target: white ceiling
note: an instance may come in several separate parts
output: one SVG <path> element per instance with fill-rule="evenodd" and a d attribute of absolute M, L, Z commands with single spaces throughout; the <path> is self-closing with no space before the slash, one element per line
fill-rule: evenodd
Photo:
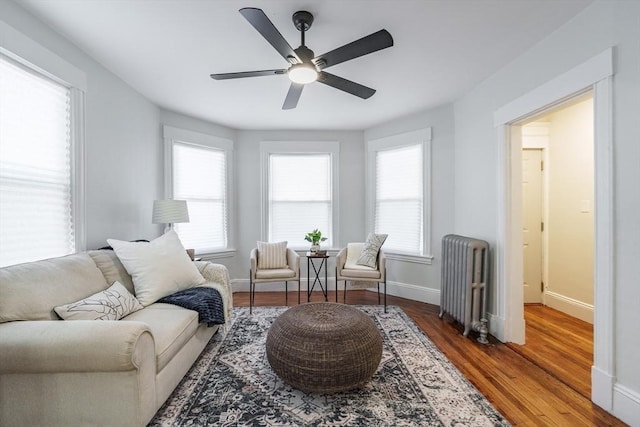
<path fill-rule="evenodd" d="M 241 1 L 233 0 L 19 0 L 19 4 L 63 35 L 150 100 L 164 108 L 238 129 L 364 129 L 400 116 L 452 102 L 552 32 L 587 6 L 592 0 L 308 0 L 299 1 L 281 0 Z M 215 81 L 208 74 L 286 68 L 287 63 L 237 11 L 243 7 L 261 7 L 294 49 L 300 44 L 300 34 L 293 25 L 291 15 L 299 9 L 314 13 L 315 21 L 306 35 L 306 44 L 318 55 L 384 28 L 395 38 L 393 47 L 331 67 L 327 71 L 378 90 L 372 98 L 364 100 L 319 83 L 306 86 L 296 109 L 283 111 L 281 107 L 289 86 L 286 75 Z"/>

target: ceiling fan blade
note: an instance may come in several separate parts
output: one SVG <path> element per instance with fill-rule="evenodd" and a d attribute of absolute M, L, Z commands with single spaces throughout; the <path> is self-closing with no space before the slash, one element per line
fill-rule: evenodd
<path fill-rule="evenodd" d="M 287 70 L 285 69 L 279 69 L 275 70 L 266 70 L 242 72 L 210 74 L 210 77 L 215 80 L 221 80 L 260 76 L 277 75 L 286 74 Z"/>
<path fill-rule="evenodd" d="M 283 110 L 294 109 L 297 105 L 303 89 L 305 84 L 298 84 L 292 82 L 289 90 L 286 97 L 282 108 Z"/>
<path fill-rule="evenodd" d="M 242 8 L 239 11 L 249 22 L 288 62 L 293 63 L 301 62 L 300 59 L 292 48 L 262 10 L 257 8 Z"/>
<path fill-rule="evenodd" d="M 367 99 L 375 94 L 376 90 L 332 74 L 323 71 L 319 73 L 318 82 L 328 85 L 364 99 Z"/>
<path fill-rule="evenodd" d="M 314 58 L 313 61 L 320 70 L 367 54 L 393 46 L 393 39 L 389 32 L 384 29 L 369 35 Z"/>

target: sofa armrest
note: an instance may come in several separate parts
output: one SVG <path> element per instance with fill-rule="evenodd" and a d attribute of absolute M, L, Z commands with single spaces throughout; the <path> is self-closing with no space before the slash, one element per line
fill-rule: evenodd
<path fill-rule="evenodd" d="M 206 282 L 198 286 L 207 286 L 216 289 L 221 295 L 223 301 L 226 325 L 228 326 L 232 320 L 233 312 L 233 295 L 230 278 L 228 270 L 224 265 L 203 261 L 197 261 L 195 263 L 198 269 L 205 279 Z"/>
<path fill-rule="evenodd" d="M 89 320 L 57 321 L 17 321 L 0 324 L 0 374 L 21 373 L 93 372 L 122 371 L 137 370 L 141 365 L 140 354 L 155 354 L 155 347 L 151 331 L 145 323 L 132 321 L 107 321 Z"/>

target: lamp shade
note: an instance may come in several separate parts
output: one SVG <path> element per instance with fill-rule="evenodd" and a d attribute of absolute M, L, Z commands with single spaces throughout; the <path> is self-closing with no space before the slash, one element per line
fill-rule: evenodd
<path fill-rule="evenodd" d="M 170 199 L 166 200 L 155 200 L 153 204 L 152 223 L 157 224 L 168 224 L 189 222 L 189 215 L 186 200 L 175 200 Z"/>

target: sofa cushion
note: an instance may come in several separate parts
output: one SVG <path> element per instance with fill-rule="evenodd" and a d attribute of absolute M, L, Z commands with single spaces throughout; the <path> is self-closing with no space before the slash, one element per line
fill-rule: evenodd
<path fill-rule="evenodd" d="M 91 257 L 86 253 L 79 253 L 62 257 L 10 266 L 0 269 L 0 323 L 19 320 L 60 320 L 52 308 L 76 301 L 106 289 L 109 285 Z"/>
<path fill-rule="evenodd" d="M 54 310 L 63 320 L 118 320 L 130 314 L 143 308 L 134 296 L 120 283 L 116 281 L 107 289 L 76 302 L 55 307 Z"/>
<path fill-rule="evenodd" d="M 154 338 L 156 354 L 157 372 L 161 371 L 173 357 L 195 333 L 198 326 L 198 312 L 186 309 L 170 304 L 156 303 L 150 305 L 139 311 L 135 312 L 120 321 L 134 320 L 147 324 L 151 331 Z"/>
<path fill-rule="evenodd" d="M 101 271 L 108 283 L 120 282 L 130 293 L 135 294 L 135 290 L 132 279 L 122 264 L 113 250 L 90 250 L 88 253 Z"/>
<path fill-rule="evenodd" d="M 164 296 L 204 283 L 204 279 L 188 255 L 176 233 L 172 230 L 150 242 L 131 242 L 107 239 L 108 243 L 112 246 L 121 262 L 132 277 L 135 290 L 135 296 L 143 306 L 148 306 Z"/>

